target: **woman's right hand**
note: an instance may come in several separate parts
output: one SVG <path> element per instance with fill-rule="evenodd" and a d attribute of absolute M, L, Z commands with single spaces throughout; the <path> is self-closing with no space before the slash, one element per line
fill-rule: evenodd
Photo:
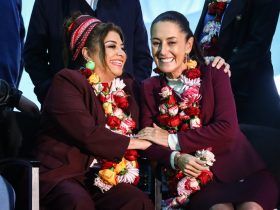
<path fill-rule="evenodd" d="M 175 156 L 175 163 L 180 170 L 186 175 L 197 178 L 203 170 L 209 170 L 208 167 L 204 166 L 204 162 L 200 160 L 196 157 L 189 154 L 183 154 L 177 153 Z"/>
<path fill-rule="evenodd" d="M 153 144 L 149 141 L 137 138 L 130 138 L 130 142 L 128 146 L 128 149 L 135 149 L 144 150 L 151 146 Z"/>

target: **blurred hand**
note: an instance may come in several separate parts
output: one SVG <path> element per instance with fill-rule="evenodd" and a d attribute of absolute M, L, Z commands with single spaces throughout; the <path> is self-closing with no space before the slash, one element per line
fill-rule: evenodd
<path fill-rule="evenodd" d="M 138 138 L 147 140 L 152 142 L 153 143 L 167 147 L 168 147 L 168 135 L 169 135 L 168 131 L 165 130 L 159 127 L 158 127 L 154 122 L 153 127 L 147 127 L 138 132 L 139 133 L 135 136 Z"/>
<path fill-rule="evenodd" d="M 128 146 L 128 149 L 135 149 L 144 150 L 151 146 L 153 144 L 149 141 L 137 138 L 130 138 L 130 142 Z"/>
<path fill-rule="evenodd" d="M 204 166 L 204 162 L 200 160 L 194 156 L 187 154 L 182 154 L 178 153 L 175 157 L 175 163 L 180 170 L 186 175 L 197 178 L 203 170 L 209 170 L 207 169 L 209 168 Z"/>
<path fill-rule="evenodd" d="M 36 116 L 40 114 L 39 108 L 38 108 L 36 104 L 27 98 L 25 96 L 21 95 L 21 98 L 20 98 L 18 106 L 16 107 L 19 111 L 28 113 L 34 116 Z"/>
<path fill-rule="evenodd" d="M 218 56 L 216 56 L 213 61 L 212 63 L 212 67 L 217 67 L 215 68 L 220 69 L 223 65 L 224 67 L 224 72 L 228 74 L 229 77 L 231 77 L 230 65 L 227 63 L 225 61 L 222 57 Z"/>

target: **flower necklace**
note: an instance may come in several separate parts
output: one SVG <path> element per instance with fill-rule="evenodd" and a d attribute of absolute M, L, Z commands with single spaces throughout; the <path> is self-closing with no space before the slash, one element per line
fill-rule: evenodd
<path fill-rule="evenodd" d="M 186 64 L 187 70 L 185 70 L 179 79 L 180 79 L 183 84 L 183 91 L 180 95 L 168 85 L 162 87 L 160 94 L 162 103 L 159 106 L 159 114 L 157 117 L 160 127 L 172 133 L 176 133 L 179 131 L 186 131 L 190 129 L 195 129 L 201 127 L 200 112 L 200 102 L 202 97 L 200 93 L 201 81 L 201 72 L 199 68 L 197 68 L 197 62 L 194 60 L 189 60 Z M 168 183 L 170 192 L 176 196 L 162 201 L 162 210 L 168 210 L 177 209 L 185 206 L 188 202 L 191 194 L 201 189 L 201 186 L 206 185 L 213 178 L 213 174 L 209 169 L 213 164 L 215 157 L 210 148 L 209 148 L 196 151 L 195 156 L 204 162 L 208 169 L 201 172 L 201 174 L 196 178 L 184 175 L 182 171 L 176 171 L 165 169 L 164 171 L 167 176 Z M 175 94 L 180 98 L 180 102 L 177 102 Z M 165 75 L 161 73 L 163 77 Z"/>
<path fill-rule="evenodd" d="M 177 102 L 174 90 L 168 85 L 161 88 L 161 92 L 159 93 L 162 102 L 159 106 L 159 114 L 157 117 L 160 127 L 166 130 L 170 133 L 175 133 L 178 131 L 185 131 L 189 129 L 193 129 L 201 127 L 200 112 L 200 105 L 199 103 L 202 97 L 199 92 L 201 84 L 201 74 L 200 69 L 196 67 L 198 62 L 191 60 L 187 62 L 187 68 L 184 72 L 179 79 L 180 79 L 184 86 L 184 92 L 178 95 L 181 100 L 179 103 Z"/>
<path fill-rule="evenodd" d="M 136 122 L 132 118 L 130 114 L 127 114 L 127 110 L 129 106 L 128 100 L 127 98 L 128 96 L 123 89 L 126 86 L 122 79 L 116 77 L 112 82 L 110 88 L 108 83 L 101 83 L 98 75 L 89 69 L 86 68 L 79 71 L 87 78 L 87 80 L 94 90 L 95 93 L 102 105 L 107 120 L 105 127 L 116 133 L 130 137 L 136 127 Z M 119 183 L 128 183 L 136 185 L 139 181 L 139 168 L 137 160 L 138 154 L 136 150 L 127 150 L 124 156 L 120 162 L 113 162 L 105 160 L 101 160 L 101 169 L 98 174 L 94 181 L 94 185 L 100 188 L 103 193 Z"/>
<path fill-rule="evenodd" d="M 217 44 L 219 33 L 221 28 L 221 24 L 222 18 L 227 7 L 231 0 L 209 0 L 208 9 L 207 14 L 208 18 L 207 22 L 204 27 L 202 37 L 200 41 L 201 47 L 203 51 L 205 56 L 215 56 L 217 53 L 218 49 Z"/>

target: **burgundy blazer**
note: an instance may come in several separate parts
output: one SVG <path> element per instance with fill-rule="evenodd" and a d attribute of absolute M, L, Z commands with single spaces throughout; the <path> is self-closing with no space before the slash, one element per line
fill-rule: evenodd
<path fill-rule="evenodd" d="M 121 160 L 129 144 L 129 138 L 111 131 L 105 127 L 106 121 L 105 115 L 101 104 L 97 98 L 92 87 L 89 84 L 84 76 L 79 72 L 75 70 L 64 69 L 55 76 L 45 101 L 41 123 L 41 129 L 38 138 L 38 144 L 35 151 L 37 159 L 41 162 L 40 175 L 40 196 L 42 198 L 59 182 L 65 179 L 82 175 L 86 173 L 92 161 L 95 157 L 104 158 L 110 160 Z M 126 85 L 124 90 L 129 96 L 129 109 L 132 116 L 136 121 L 139 119 L 139 108 L 136 100 L 137 90 L 136 83 L 128 76 L 124 76 L 124 81 Z"/>
<path fill-rule="evenodd" d="M 239 128 L 237 120 L 234 100 L 228 75 L 222 71 L 208 66 L 207 69 L 203 69 L 203 75 L 201 89 L 202 98 L 201 103 L 201 113 L 202 127 L 194 130 L 189 130 L 185 132 L 178 132 L 179 143 L 183 153 L 193 153 L 197 150 L 212 147 L 217 160 L 213 165 L 212 170 L 216 177 L 222 181 L 231 181 L 243 178 L 258 170 L 265 168 L 264 163 L 256 153 Z M 162 86 L 161 84 L 163 80 L 158 76 L 144 80 L 141 90 L 142 96 L 141 108 L 143 109 L 141 127 L 152 126 L 152 122 L 157 122 L 156 117 L 159 112 L 159 106 L 160 98 L 159 94 Z M 147 157 L 153 160 L 157 160 L 162 164 L 170 167 L 169 154 L 164 147 L 153 145 L 146 150 Z"/>

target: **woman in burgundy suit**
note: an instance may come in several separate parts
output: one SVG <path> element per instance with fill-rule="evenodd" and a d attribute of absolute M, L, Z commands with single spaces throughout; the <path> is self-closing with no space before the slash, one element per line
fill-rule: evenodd
<path fill-rule="evenodd" d="M 36 154 L 41 163 L 40 172 L 40 191 L 41 205 L 50 210 L 74 210 L 115 209 L 129 210 L 133 209 L 146 210 L 154 209 L 153 204 L 144 193 L 135 187 L 139 179 L 139 173 L 136 149 L 144 150 L 152 143 L 139 139 L 132 138 L 131 135 L 138 125 L 139 109 L 137 102 L 136 83 L 127 75 L 122 75 L 126 57 L 124 50 L 123 37 L 120 28 L 110 23 L 101 23 L 99 20 L 86 15 L 80 15 L 69 20 L 66 24 L 66 34 L 70 57 L 81 69 L 74 70 L 65 69 L 56 74 L 54 78 L 43 107 L 43 113 Z"/>
<path fill-rule="evenodd" d="M 272 210 L 277 205 L 277 191 L 276 184 L 262 161 L 253 149 L 239 129 L 232 92 L 228 76 L 212 67 L 206 65 L 198 50 L 196 43 L 186 18 L 182 14 L 172 11 L 160 14 L 152 23 L 151 30 L 152 53 L 159 75 L 145 80 L 142 87 L 142 123 L 143 129 L 138 133 L 139 138 L 148 140 L 155 143 L 146 150 L 147 156 L 151 159 L 182 172 L 175 172 L 175 177 L 168 174 L 169 183 L 179 182 L 176 188 L 177 197 L 166 205 L 171 208 L 185 205 L 186 209 L 221 209 L 225 210 L 240 209 Z M 199 155 L 208 154 L 205 159 L 211 162 L 204 161 Z M 184 185 L 179 184 L 184 179 Z M 211 153 L 206 149 L 212 148 Z"/>

